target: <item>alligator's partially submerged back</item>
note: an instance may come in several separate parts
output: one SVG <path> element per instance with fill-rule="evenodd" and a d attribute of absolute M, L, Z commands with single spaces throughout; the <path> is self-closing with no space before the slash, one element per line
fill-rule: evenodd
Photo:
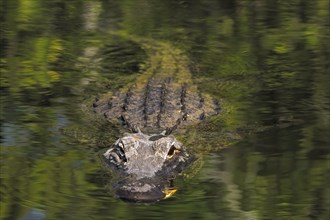
<path fill-rule="evenodd" d="M 93 103 L 94 111 L 105 116 L 109 121 L 118 120 L 133 131 L 133 134 L 126 134 L 115 143 L 104 155 L 106 163 L 121 172 L 126 178 L 117 184 L 117 195 L 125 200 L 149 202 L 159 200 L 172 194 L 173 192 L 171 180 L 185 168 L 191 159 L 185 148 L 171 133 L 178 127 L 202 121 L 207 117 L 219 113 L 218 103 L 208 96 L 200 93 L 195 85 L 193 85 L 187 57 L 179 50 L 166 43 L 157 43 L 144 40 L 137 40 L 147 52 L 149 58 L 142 68 L 141 74 L 134 83 L 113 94 L 104 94 Z"/>
<path fill-rule="evenodd" d="M 189 124 L 198 122 L 211 115 L 217 114 L 219 110 L 218 103 L 206 95 L 202 95 L 192 82 L 188 59 L 181 51 L 165 43 L 159 43 L 147 49 L 149 53 L 149 59 L 144 68 L 142 75 L 138 78 L 134 84 L 127 87 L 111 96 L 105 95 L 94 103 L 95 112 L 102 113 L 108 120 L 119 119 L 129 127 L 136 126 L 140 128 L 144 128 L 144 131 L 150 131 L 157 132 L 166 129 L 172 129 L 181 124 Z"/>

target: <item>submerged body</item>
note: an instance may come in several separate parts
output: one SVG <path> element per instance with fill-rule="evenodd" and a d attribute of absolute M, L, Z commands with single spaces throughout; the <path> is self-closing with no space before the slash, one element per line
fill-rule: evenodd
<path fill-rule="evenodd" d="M 171 189 L 172 181 L 189 163 L 191 159 L 185 148 L 171 133 L 179 127 L 198 123 L 206 118 L 219 112 L 219 106 L 217 102 L 206 95 L 201 94 L 192 82 L 188 59 L 181 51 L 165 43 L 151 44 L 147 41 L 140 41 L 149 57 L 143 68 L 142 74 L 138 77 L 135 83 L 124 88 L 114 94 L 104 94 L 93 103 L 94 111 L 105 116 L 109 121 L 118 120 L 125 126 L 132 130 L 133 134 L 126 134 L 121 138 L 109 149 L 103 155 L 106 162 L 109 166 L 114 167 L 126 178 L 117 184 L 117 195 L 124 200 L 148 202 L 159 200 L 172 194 L 174 189 Z"/>

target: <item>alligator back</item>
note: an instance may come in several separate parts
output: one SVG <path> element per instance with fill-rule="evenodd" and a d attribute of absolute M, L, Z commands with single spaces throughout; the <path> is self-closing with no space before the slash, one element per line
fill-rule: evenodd
<path fill-rule="evenodd" d="M 136 126 L 145 130 L 154 132 L 170 128 L 172 130 L 176 128 L 180 125 L 187 124 L 196 123 L 205 119 L 206 117 L 217 114 L 219 110 L 218 102 L 207 95 L 200 93 L 192 81 L 188 58 L 178 49 L 165 42 L 156 43 L 151 41 L 135 39 L 147 53 L 148 58 L 143 67 L 140 75 L 134 83 L 113 94 L 106 94 L 97 99 L 93 105 L 95 112 L 103 114 L 109 120 L 118 119 L 131 128 Z"/>

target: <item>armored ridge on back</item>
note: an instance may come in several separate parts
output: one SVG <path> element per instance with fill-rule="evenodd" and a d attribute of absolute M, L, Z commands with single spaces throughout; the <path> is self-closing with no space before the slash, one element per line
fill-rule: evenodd
<path fill-rule="evenodd" d="M 141 74 L 137 79 L 135 83 L 126 87 L 112 95 L 107 94 L 103 95 L 92 104 L 95 112 L 103 115 L 110 121 L 119 119 L 123 124 L 132 130 L 133 134 L 126 134 L 121 138 L 104 154 L 105 162 L 123 175 L 125 179 L 117 183 L 116 190 L 119 197 L 125 200 L 137 202 L 150 202 L 169 197 L 175 190 L 170 182 L 188 165 L 191 159 L 185 148 L 171 133 L 179 127 L 200 122 L 209 116 L 218 114 L 220 109 L 218 103 L 207 95 L 201 94 L 192 82 L 188 58 L 178 49 L 165 42 L 158 42 L 135 39 L 148 54 L 148 59 L 142 68 Z"/>

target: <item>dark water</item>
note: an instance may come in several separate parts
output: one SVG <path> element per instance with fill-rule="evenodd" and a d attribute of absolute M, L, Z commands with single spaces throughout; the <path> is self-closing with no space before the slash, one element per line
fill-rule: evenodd
<path fill-rule="evenodd" d="M 46 219 L 329 219 L 329 61 L 329 2 L 325 0 L 259 1 L 221 0 L 169 1 L 61 0 L 4 0 L 0 2 L 1 56 L 1 118 L 1 176 L 0 181 L 1 219 L 23 219 L 27 216 Z M 127 204 L 115 198 L 111 192 L 111 179 L 101 167 L 98 152 L 118 137 L 121 131 L 88 115 L 84 116 L 81 103 L 86 103 L 101 91 L 113 91 L 134 80 L 146 55 L 131 44 L 115 38 L 110 34 L 121 31 L 131 36 L 141 36 L 159 41 L 167 41 L 184 51 L 191 59 L 194 80 L 201 90 L 227 103 L 224 116 L 216 117 L 196 130 L 192 129 L 181 137 L 188 147 L 197 149 L 203 162 L 201 168 L 183 180 L 176 180 L 179 190 L 172 198 L 148 205 Z M 245 137 L 234 143 L 233 131 L 242 131 Z M 226 142 L 233 144 L 226 149 L 220 150 Z"/>

